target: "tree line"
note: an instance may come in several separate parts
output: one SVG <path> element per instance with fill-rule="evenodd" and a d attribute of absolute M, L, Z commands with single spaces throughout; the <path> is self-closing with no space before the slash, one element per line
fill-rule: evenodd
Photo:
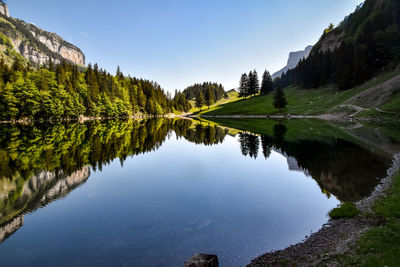
<path fill-rule="evenodd" d="M 76 118 L 80 116 L 101 117 L 128 117 L 136 114 L 161 115 L 176 111 L 187 112 L 192 107 L 183 93 L 178 92 L 172 97 L 170 93 L 166 93 L 158 84 L 152 81 L 126 76 L 121 72 L 119 66 L 116 74 L 112 75 L 103 69 L 99 69 L 96 63 L 93 67 L 90 63 L 86 69 L 79 69 L 76 65 L 63 62 L 56 65 L 50 61 L 46 66 L 35 69 L 17 59 L 10 68 L 2 59 L 0 63 L 0 120 L 15 120 L 23 118 L 39 119 L 64 118 Z"/>
<path fill-rule="evenodd" d="M 186 96 L 187 99 L 191 100 L 195 100 L 195 106 L 201 109 L 204 105 L 209 107 L 218 101 L 224 98 L 227 98 L 228 96 L 223 87 L 222 84 L 207 82 L 200 84 L 195 84 L 184 89 L 182 93 Z"/>
<path fill-rule="evenodd" d="M 271 93 L 275 89 L 275 85 L 269 72 L 265 70 L 262 77 L 261 88 L 260 86 L 257 71 L 255 70 L 248 73 L 250 74 L 244 73 L 241 77 L 239 83 L 239 97 L 246 98 L 253 95 L 254 96 L 258 94 L 265 95 Z M 279 109 L 280 111 L 287 106 L 287 102 L 284 91 L 279 86 L 275 91 L 274 96 L 274 101 L 273 103 L 275 108 Z"/>

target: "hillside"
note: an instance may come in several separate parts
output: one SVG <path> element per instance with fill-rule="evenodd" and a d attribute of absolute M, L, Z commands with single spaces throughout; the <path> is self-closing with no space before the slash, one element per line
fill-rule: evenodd
<path fill-rule="evenodd" d="M 284 110 L 284 114 L 316 116 L 321 115 L 329 115 L 335 117 L 351 117 L 398 118 L 400 110 L 400 76 L 400 2 L 393 0 L 367 0 L 357 7 L 355 12 L 346 17 L 336 28 L 332 25 L 324 31 L 319 41 L 314 45 L 308 58 L 301 60 L 296 68 L 289 70 L 279 79 L 275 81 L 275 87 L 284 88 L 289 106 Z M 273 93 L 215 107 L 209 111 L 204 111 L 203 115 L 221 116 L 232 115 L 272 115 L 277 114 L 277 110 L 273 107 Z"/>
<path fill-rule="evenodd" d="M 346 91 L 340 91 L 331 86 L 305 90 L 298 87 L 289 87 L 284 89 L 288 103 L 288 107 L 284 110 L 284 114 L 315 116 L 324 114 L 328 114 L 339 117 L 355 117 L 398 118 L 400 113 L 400 69 L 380 76 L 362 85 Z M 200 115 L 207 116 L 251 115 L 273 115 L 279 113 L 273 106 L 273 93 L 262 96 L 257 96 L 246 100 L 242 100 L 218 106 L 209 111 L 205 111 Z"/>
<path fill-rule="evenodd" d="M 319 41 L 313 48 L 309 57 L 299 63 L 298 67 L 287 72 L 277 84 L 278 86 L 283 87 L 291 85 L 298 85 L 304 88 L 317 88 L 330 83 L 334 83 L 342 90 L 346 90 L 363 83 L 384 71 L 388 72 L 394 70 L 400 62 L 400 2 L 396 0 L 366 0 L 363 4 L 357 7 L 356 11 L 344 19 L 336 28 L 332 25 L 324 31 Z"/>
<path fill-rule="evenodd" d="M 64 60 L 68 62 L 83 66 L 85 65 L 85 56 L 79 48 L 67 42 L 56 34 L 41 29 L 32 24 L 27 23 L 23 21 L 10 16 L 7 5 L 0 1 L 0 36 L 2 40 L 0 48 L 0 57 L 4 59 L 7 62 L 12 62 L 16 59 L 14 50 L 33 65 L 38 66 L 45 64 L 51 59 L 56 63 L 60 63 Z M 6 39 L 10 41 L 9 43 Z"/>

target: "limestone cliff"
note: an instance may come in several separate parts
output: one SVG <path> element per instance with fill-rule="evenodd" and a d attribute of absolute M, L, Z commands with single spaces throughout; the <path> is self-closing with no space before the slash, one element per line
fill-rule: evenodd
<path fill-rule="evenodd" d="M 67 42 L 56 34 L 41 29 L 32 24 L 27 23 L 21 20 L 10 17 L 7 5 L 0 1 L 0 32 L 6 36 L 11 42 L 14 49 L 24 58 L 34 65 L 39 66 L 45 64 L 51 59 L 56 63 L 58 63 L 64 60 L 83 66 L 85 65 L 85 56 L 79 48 Z M 7 56 L 10 52 L 6 52 L 2 57 Z M 0 50 L 5 49 L 0 47 Z"/>
<path fill-rule="evenodd" d="M 0 1 L 0 14 L 5 15 L 3 16 L 9 17 L 9 12 L 8 7 L 4 2 Z"/>
<path fill-rule="evenodd" d="M 304 59 L 308 57 L 313 47 L 314 46 L 307 46 L 304 50 L 293 52 L 292 51 L 289 55 L 289 58 L 286 66 L 282 69 L 272 75 L 273 80 L 274 79 L 280 77 L 289 70 L 292 69 L 294 69 L 302 59 Z"/>

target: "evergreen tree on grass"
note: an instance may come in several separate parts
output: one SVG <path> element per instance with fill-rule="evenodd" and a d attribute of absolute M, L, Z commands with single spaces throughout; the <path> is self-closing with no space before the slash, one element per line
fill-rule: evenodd
<path fill-rule="evenodd" d="M 239 97 L 243 97 L 246 98 L 248 94 L 248 76 L 245 72 L 244 74 L 242 74 L 239 84 Z"/>
<path fill-rule="evenodd" d="M 267 94 L 273 90 L 273 83 L 272 78 L 270 74 L 266 69 L 263 75 L 261 87 L 261 94 Z"/>
<path fill-rule="evenodd" d="M 278 108 L 281 113 L 283 108 L 284 109 L 287 105 L 287 103 L 285 95 L 282 89 L 280 88 L 278 88 L 275 93 L 274 98 L 274 106 L 277 110 Z"/>

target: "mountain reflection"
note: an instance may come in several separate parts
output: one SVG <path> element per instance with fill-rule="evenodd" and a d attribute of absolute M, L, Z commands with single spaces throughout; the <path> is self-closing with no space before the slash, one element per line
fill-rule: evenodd
<path fill-rule="evenodd" d="M 273 128 L 274 132 L 273 136 L 263 135 L 259 136 L 251 133 L 241 133 L 239 138 L 242 154 L 256 159 L 258 155 L 259 144 L 261 139 L 262 152 L 266 160 L 270 155 L 272 150 L 278 152 L 287 158 L 288 166 L 289 170 L 302 172 L 316 180 L 323 192 L 335 195 L 340 201 L 355 201 L 371 194 L 373 189 L 378 185 L 379 179 L 384 177 L 389 166 L 390 162 L 362 147 L 347 141 L 340 139 L 335 139 L 334 141 L 322 142 L 307 140 L 285 141 L 285 136 L 287 129 L 285 125 L 278 123 Z"/>
<path fill-rule="evenodd" d="M 81 123 L 61 123 L 53 125 L 20 125 L 4 127 L 0 130 L 0 242 L 15 232 L 23 223 L 24 214 L 35 210 L 65 196 L 80 185 L 86 182 L 90 175 L 90 169 L 99 170 L 118 157 L 122 166 L 127 157 L 158 150 L 174 131 L 176 138 L 183 138 L 192 143 L 210 146 L 222 143 L 229 133 L 229 129 L 184 119 L 155 119 L 138 121 L 96 121 Z M 355 144 L 338 139 L 333 142 L 323 143 L 315 141 L 300 140 L 288 142 L 284 139 L 288 130 L 285 125 L 278 123 L 274 126 L 273 136 L 259 135 L 241 131 L 238 135 L 242 155 L 257 159 L 261 149 L 263 155 L 267 160 L 273 150 L 285 156 L 290 170 L 301 171 L 315 179 L 323 192 L 334 195 L 342 201 L 356 200 L 368 195 L 378 183 L 377 178 L 385 175 L 389 162 Z"/>

